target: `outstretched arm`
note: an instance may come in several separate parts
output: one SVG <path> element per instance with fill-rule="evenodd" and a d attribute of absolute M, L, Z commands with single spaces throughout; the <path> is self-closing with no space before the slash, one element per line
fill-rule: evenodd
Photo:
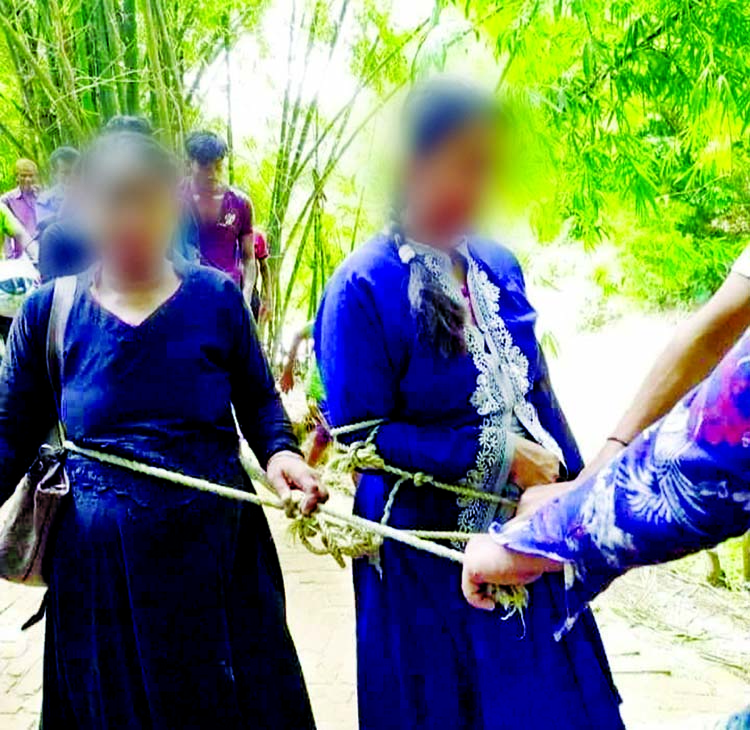
<path fill-rule="evenodd" d="M 708 303 L 679 327 L 674 337 L 657 361 L 637 393 L 632 404 L 614 430 L 613 436 L 628 444 L 642 431 L 664 415 L 690 390 L 708 375 L 750 324 L 750 265 L 744 265 L 744 258 L 750 259 L 750 249 L 739 259 L 735 269 Z M 624 447 L 613 439 L 607 443 L 586 470 L 585 475 L 593 474 Z M 747 274 L 736 273 L 748 268 Z"/>
<path fill-rule="evenodd" d="M 600 592 L 616 577 L 632 567 L 668 561 L 715 545 L 750 529 L 750 332 L 745 334 L 707 379 L 599 473 L 588 478 L 577 487 L 542 507 L 527 520 L 516 520 L 492 531 L 496 546 L 490 547 L 486 538 L 475 545 L 476 557 L 467 559 L 463 587 L 470 602 L 483 607 L 480 587 L 483 582 L 513 583 L 535 578 L 542 572 L 570 564 L 577 575 L 577 595 L 586 602 Z"/>

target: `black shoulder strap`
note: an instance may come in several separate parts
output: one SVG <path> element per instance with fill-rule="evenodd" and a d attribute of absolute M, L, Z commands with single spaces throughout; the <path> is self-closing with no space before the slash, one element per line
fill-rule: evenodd
<path fill-rule="evenodd" d="M 62 368 L 64 353 L 64 338 L 77 287 L 77 276 L 67 276 L 55 280 L 53 296 L 47 331 L 47 341 L 46 346 L 48 374 L 54 395 L 58 416 L 61 421 L 61 410 L 60 405 L 62 381 Z"/>

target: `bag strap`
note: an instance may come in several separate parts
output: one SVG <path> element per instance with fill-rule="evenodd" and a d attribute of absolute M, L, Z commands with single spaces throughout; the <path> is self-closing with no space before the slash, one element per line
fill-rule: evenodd
<path fill-rule="evenodd" d="M 64 357 L 64 338 L 77 287 L 77 276 L 67 276 L 55 279 L 51 309 L 48 323 L 46 349 L 48 374 L 54 397 L 58 419 L 58 429 L 61 442 L 64 438 L 64 429 L 62 421 L 61 397 L 62 391 L 62 369 Z"/>

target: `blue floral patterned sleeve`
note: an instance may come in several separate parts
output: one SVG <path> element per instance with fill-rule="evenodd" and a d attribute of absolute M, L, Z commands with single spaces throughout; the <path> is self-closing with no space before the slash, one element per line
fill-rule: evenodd
<path fill-rule="evenodd" d="M 512 550 L 553 558 L 574 567 L 573 593 L 583 603 L 591 599 L 616 577 L 632 567 L 668 561 L 717 544 L 750 529 L 750 335 L 748 331 L 703 383 L 686 396 L 668 415 L 647 430 L 604 469 L 568 494 L 544 506 L 528 521 L 492 527 L 494 538 Z"/>

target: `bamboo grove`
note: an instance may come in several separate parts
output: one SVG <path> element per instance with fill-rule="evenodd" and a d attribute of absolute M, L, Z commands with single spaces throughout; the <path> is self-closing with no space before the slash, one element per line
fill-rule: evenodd
<path fill-rule="evenodd" d="M 236 140 L 237 182 L 252 192 L 259 224 L 267 231 L 276 290 L 274 315 L 266 336 L 277 347 L 284 323 L 312 314 L 332 269 L 350 249 L 383 222 L 368 202 L 368 181 L 353 173 L 381 156 L 373 133 L 386 109 L 419 74 L 470 67 L 480 80 L 492 86 L 517 118 L 518 171 L 512 195 L 542 241 L 567 231 L 570 239 L 590 246 L 617 233 L 615 221 L 625 210 L 631 216 L 623 255 L 635 272 L 651 265 L 644 257 L 654 226 L 669 227 L 672 248 L 691 263 L 704 261 L 702 275 L 719 280 L 730 250 L 750 228 L 746 202 L 750 171 L 747 137 L 750 114 L 750 6 L 738 0 L 436 0 L 406 20 L 397 0 L 59 0 L 0 0 L 0 128 L 4 163 L 17 155 L 42 158 L 58 144 L 80 144 L 115 113 L 147 113 L 165 140 L 178 147 L 186 131 L 198 124 L 226 127 L 225 120 L 208 118 L 202 104 L 207 75 L 246 37 L 268 52 L 263 19 L 274 12 L 284 50 L 273 83 L 277 100 L 269 142 L 260 150 L 249 140 Z M 329 71 L 343 65 L 355 81 L 352 92 L 330 105 Z M 235 79 L 230 96 L 253 95 L 254 78 Z M 386 201 L 389 191 L 379 189 L 376 195 Z M 669 253 L 655 257 L 663 264 Z"/>

